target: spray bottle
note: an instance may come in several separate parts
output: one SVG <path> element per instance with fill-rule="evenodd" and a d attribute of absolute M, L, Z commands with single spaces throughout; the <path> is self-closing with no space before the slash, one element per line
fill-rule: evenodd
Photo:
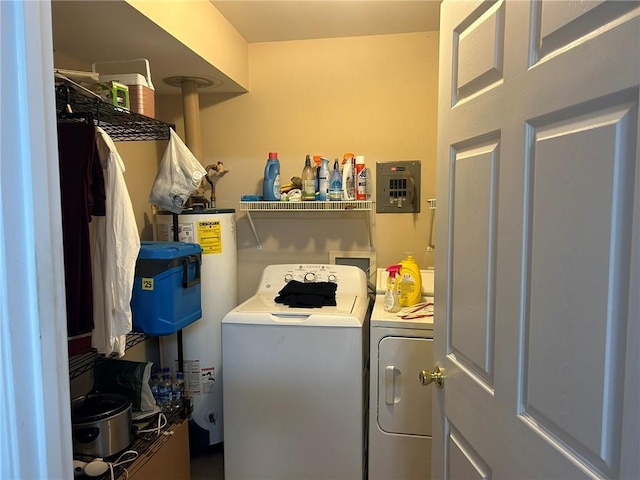
<path fill-rule="evenodd" d="M 390 265 L 385 270 L 389 273 L 384 300 L 384 311 L 392 313 L 398 312 L 400 308 L 397 287 L 397 274 L 399 273 L 401 266 L 399 265 Z"/>
<path fill-rule="evenodd" d="M 410 253 L 407 257 L 400 262 L 400 267 L 398 285 L 398 289 L 399 303 L 401 307 L 412 306 L 420 302 L 422 288 L 421 283 L 421 276 L 419 267 Z"/>
<path fill-rule="evenodd" d="M 321 164 L 320 168 L 318 172 L 318 195 L 317 199 L 320 201 L 327 201 L 328 199 L 329 192 L 330 172 L 329 168 L 328 159 L 324 157 L 321 157 Z"/>
<path fill-rule="evenodd" d="M 355 155 L 352 153 L 345 153 L 343 157 L 343 169 L 342 182 L 343 194 L 342 199 L 347 201 L 351 200 L 355 200 L 355 172 L 354 165 Z"/>
<path fill-rule="evenodd" d="M 339 160 L 337 157 L 334 162 L 334 168 L 330 178 L 329 191 L 329 199 L 332 201 L 338 201 L 342 200 L 342 178 L 341 173 L 339 169 Z"/>

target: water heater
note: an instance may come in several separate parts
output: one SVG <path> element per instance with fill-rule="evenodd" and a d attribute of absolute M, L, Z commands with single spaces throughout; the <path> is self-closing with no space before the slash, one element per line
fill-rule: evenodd
<path fill-rule="evenodd" d="M 193 408 L 189 424 L 191 447 L 196 449 L 223 442 L 221 339 L 221 319 L 238 304 L 237 251 L 235 209 L 187 210 L 178 215 L 179 241 L 199 244 L 202 249 L 202 262 L 201 266 L 202 318 L 182 329 L 183 368 L 185 381 L 185 393 L 190 397 Z M 160 352 L 162 365 L 176 369 L 178 355 L 177 334 L 160 337 Z M 156 236 L 158 241 L 170 241 L 174 240 L 173 225 L 173 214 L 161 212 L 156 217 L 157 229 Z"/>

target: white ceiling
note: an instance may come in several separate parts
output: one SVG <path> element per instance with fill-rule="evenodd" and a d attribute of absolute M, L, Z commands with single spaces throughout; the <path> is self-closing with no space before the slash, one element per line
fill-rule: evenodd
<path fill-rule="evenodd" d="M 439 30 L 439 12 L 440 0 L 299 0 L 295 1 L 247 0 L 212 0 L 210 1 L 249 43 L 355 36 L 434 31 Z"/>
<path fill-rule="evenodd" d="M 163 83 L 163 79 L 176 76 L 189 76 L 225 79 L 223 85 L 215 87 L 215 92 L 241 92 L 245 90 L 180 42 L 123 1 L 72 1 L 52 0 L 52 21 L 54 49 L 87 64 L 131 58 L 147 58 L 151 66 L 151 74 L 157 94 L 180 94 L 180 89 Z M 209 0 L 248 42 L 263 42 L 416 32 L 439 30 L 439 0 L 288 0 L 282 1 L 260 0 Z"/>

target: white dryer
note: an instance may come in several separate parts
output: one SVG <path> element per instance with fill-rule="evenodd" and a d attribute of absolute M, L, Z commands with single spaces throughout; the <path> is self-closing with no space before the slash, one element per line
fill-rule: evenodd
<path fill-rule="evenodd" d="M 376 299 L 370 321 L 370 396 L 368 466 L 369 480 L 405 480 L 430 478 L 431 460 L 431 417 L 432 387 L 422 387 L 418 372 L 432 365 L 433 317 L 429 315 L 431 309 L 424 309 L 414 314 L 405 315 L 416 308 L 403 309 L 399 314 L 384 312 L 384 297 L 387 275 L 383 268 L 377 271 Z M 423 302 L 433 302 L 433 270 L 422 270 Z"/>
<path fill-rule="evenodd" d="M 227 314 L 222 321 L 223 389 L 223 411 L 225 427 L 224 458 L 225 479 L 362 479 L 365 475 L 366 458 L 364 454 L 366 414 L 365 403 L 368 348 L 367 335 L 367 311 L 369 303 L 365 273 L 357 267 L 342 265 L 289 265 L 269 265 L 262 274 L 256 294 Z M 283 286 L 300 284 L 309 286 L 335 284 L 335 305 L 312 308 L 291 307 L 274 301 Z"/>

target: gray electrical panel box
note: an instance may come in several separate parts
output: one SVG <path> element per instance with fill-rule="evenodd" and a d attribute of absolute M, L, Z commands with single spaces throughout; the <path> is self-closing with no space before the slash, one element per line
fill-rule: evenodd
<path fill-rule="evenodd" d="M 421 174 L 420 161 L 399 161 L 397 162 L 390 162 L 376 163 L 376 213 L 420 213 L 420 186 Z"/>

